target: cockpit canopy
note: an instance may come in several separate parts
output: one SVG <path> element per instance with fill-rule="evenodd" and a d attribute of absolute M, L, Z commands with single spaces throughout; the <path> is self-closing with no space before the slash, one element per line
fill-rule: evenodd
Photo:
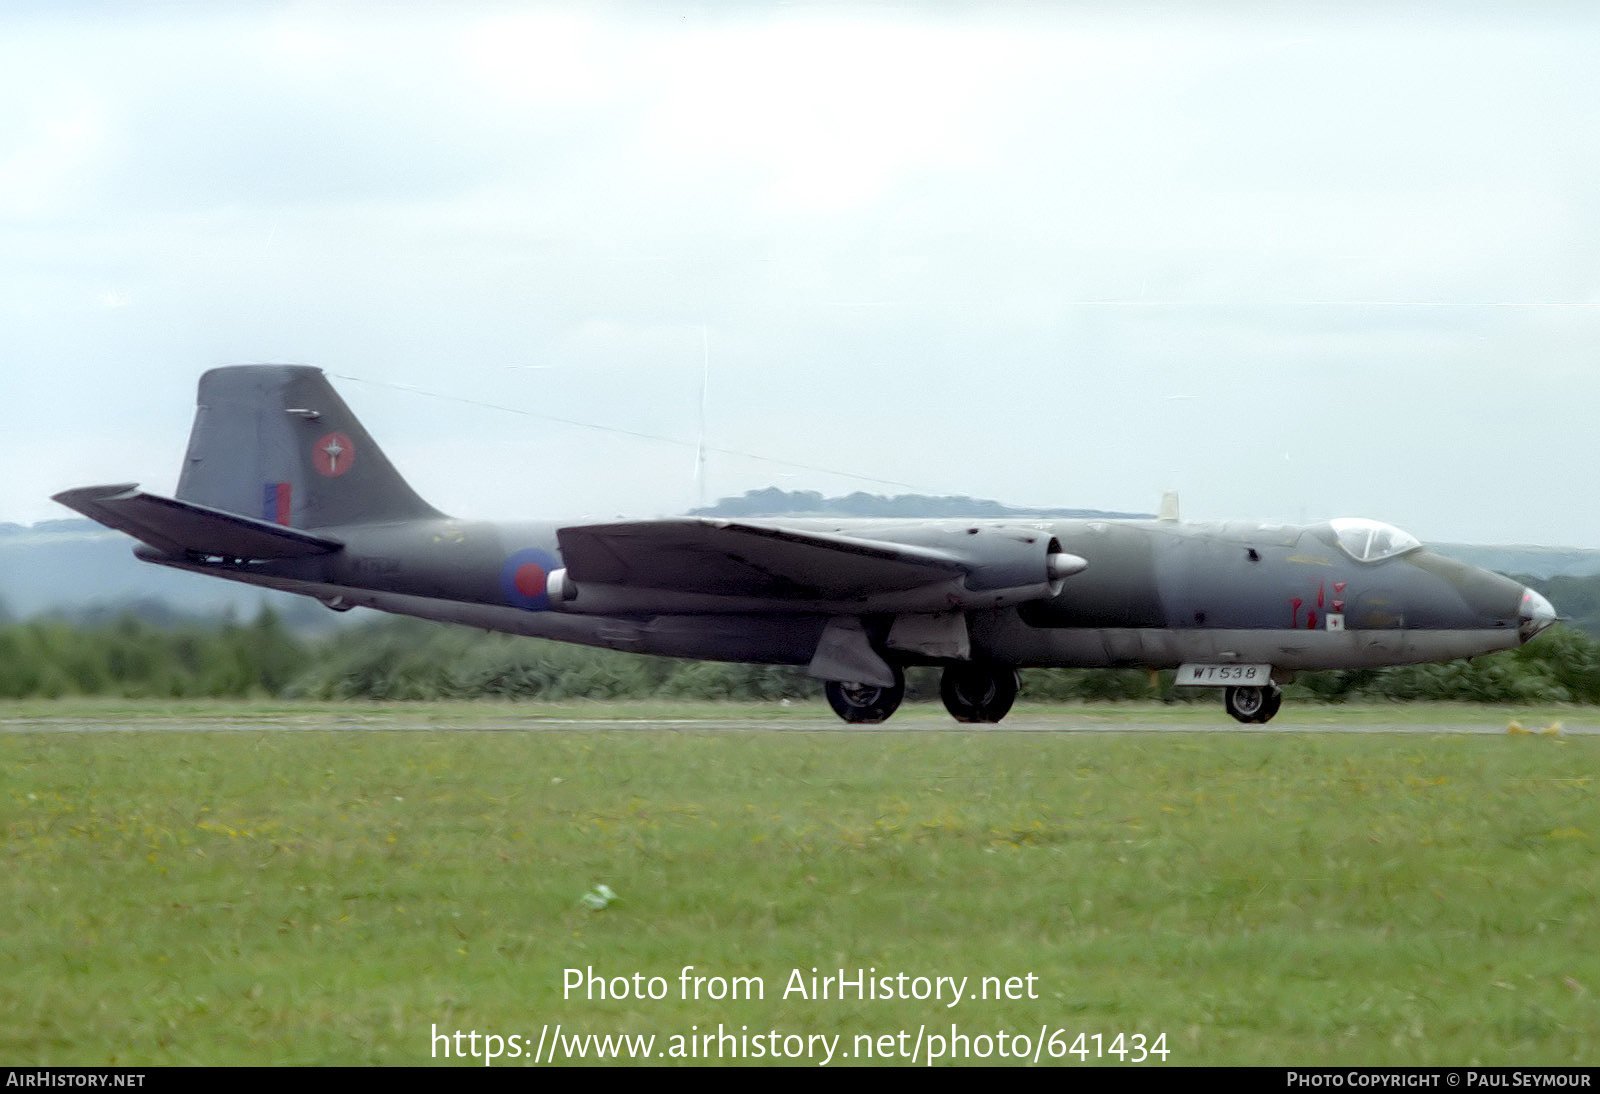
<path fill-rule="evenodd" d="M 1329 522 L 1339 546 L 1358 562 L 1375 562 L 1400 555 L 1422 547 L 1421 542 L 1409 533 L 1386 523 L 1365 518 L 1335 518 Z"/>

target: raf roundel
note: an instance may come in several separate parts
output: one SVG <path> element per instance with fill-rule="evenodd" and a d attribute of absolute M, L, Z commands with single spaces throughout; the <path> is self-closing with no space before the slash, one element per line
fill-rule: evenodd
<path fill-rule="evenodd" d="M 500 589 L 510 605 L 532 611 L 547 610 L 550 606 L 547 588 L 548 575 L 560 565 L 550 552 L 535 548 L 528 548 L 512 554 L 503 564 L 500 574 Z"/>
<path fill-rule="evenodd" d="M 524 562 L 513 572 L 513 584 L 519 594 L 528 598 L 536 598 L 546 593 L 547 572 L 536 562 Z"/>
<path fill-rule="evenodd" d="M 333 432 L 320 437 L 312 447 L 313 466 L 324 477 L 338 477 L 347 472 L 353 464 L 355 457 L 355 449 L 348 436 L 339 432 Z"/>

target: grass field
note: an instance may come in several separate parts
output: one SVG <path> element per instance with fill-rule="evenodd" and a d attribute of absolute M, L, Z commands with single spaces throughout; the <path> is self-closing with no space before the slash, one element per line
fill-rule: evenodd
<path fill-rule="evenodd" d="M 500 1036 L 502 1053 L 581 1033 L 655 1035 L 651 1056 L 719 1051 L 683 1037 L 722 1031 L 808 1061 L 857 1062 L 865 1049 L 927 1052 L 936 1034 L 960 1057 L 1040 1050 L 1040 1062 L 1076 1063 L 1137 1034 L 1176 1064 L 1594 1064 L 1600 1052 L 1600 809 L 1596 736 L 1429 733 L 1429 724 L 1503 726 L 1512 712 L 1458 707 L 1300 708 L 1279 720 L 1302 727 L 1408 723 L 1422 733 L 1192 732 L 1221 710 L 1140 706 L 1019 711 L 1026 725 L 1054 717 L 1084 733 L 955 730 L 937 713 L 909 709 L 895 732 L 840 732 L 820 706 L 544 707 L 42 704 L 0 706 L 0 818 L 4 825 L 0 966 L 0 1059 L 15 1064 L 433 1063 L 434 1033 Z M 843 998 L 784 997 L 795 969 L 809 988 L 816 977 L 863 972 L 884 994 L 966 978 L 963 1000 Z M 591 999 L 562 991 L 570 968 L 651 988 L 663 998 Z M 761 998 L 712 999 L 721 979 L 763 989 Z M 615 727 L 564 727 L 539 717 L 616 719 Z M 603 908 L 582 901 L 601 884 L 616 894 Z M 709 979 L 687 1000 L 681 969 Z M 998 992 L 1021 998 L 976 998 L 985 976 Z M 190 722 L 229 731 L 162 732 Z M 1119 733 L 1129 722 L 1172 728 Z"/>

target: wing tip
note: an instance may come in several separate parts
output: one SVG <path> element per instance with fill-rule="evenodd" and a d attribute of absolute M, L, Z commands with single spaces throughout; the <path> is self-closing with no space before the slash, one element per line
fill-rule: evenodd
<path fill-rule="evenodd" d="M 51 496 L 51 500 L 77 510 L 79 502 L 96 502 L 121 499 L 137 492 L 139 484 L 135 482 L 76 487 L 61 491 Z"/>

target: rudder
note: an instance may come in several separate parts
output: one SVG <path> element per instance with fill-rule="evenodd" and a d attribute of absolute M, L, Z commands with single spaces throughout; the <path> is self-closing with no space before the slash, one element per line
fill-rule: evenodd
<path fill-rule="evenodd" d="M 291 527 L 308 528 L 438 517 L 443 515 L 421 499 L 402 478 L 318 368 L 301 365 L 244 365 L 210 369 L 199 380 L 196 416 L 177 490 L 178 499 Z"/>

